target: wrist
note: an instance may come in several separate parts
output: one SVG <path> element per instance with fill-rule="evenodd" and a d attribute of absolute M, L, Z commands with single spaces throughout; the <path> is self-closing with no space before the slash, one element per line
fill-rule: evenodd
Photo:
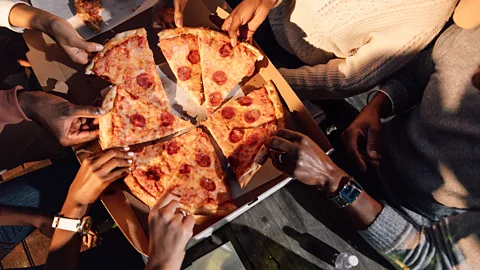
<path fill-rule="evenodd" d="M 18 92 L 17 90 L 17 97 L 18 103 L 23 112 L 28 118 L 33 119 L 35 109 L 33 108 L 35 104 L 35 97 L 36 93 L 23 90 L 19 90 Z"/>
<path fill-rule="evenodd" d="M 343 178 L 348 176 L 348 174 L 340 168 L 337 167 L 332 169 L 329 173 L 329 177 L 327 182 L 324 188 L 324 191 L 327 197 L 330 197 L 336 194 L 340 187 L 341 183 L 341 181 Z"/>
<path fill-rule="evenodd" d="M 377 115 L 379 119 L 380 118 L 385 118 L 389 116 L 392 113 L 391 110 L 392 107 L 391 102 L 387 95 L 381 92 L 378 92 L 378 93 L 365 107 L 362 111 L 368 112 L 368 113 Z"/>
<path fill-rule="evenodd" d="M 60 213 L 59 214 L 67 218 L 78 219 L 80 219 L 86 215 L 88 210 L 89 205 L 82 204 L 69 199 L 67 195 L 67 198 L 64 204 Z"/>

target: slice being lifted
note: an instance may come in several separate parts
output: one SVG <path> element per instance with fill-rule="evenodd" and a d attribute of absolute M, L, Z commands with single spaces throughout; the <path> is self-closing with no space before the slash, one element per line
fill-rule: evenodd
<path fill-rule="evenodd" d="M 199 44 L 202 74 L 207 113 L 211 113 L 222 103 L 225 98 L 242 79 L 247 76 L 251 76 L 255 70 L 255 62 L 263 59 L 263 54 L 256 48 L 250 44 L 243 42 L 232 48 L 229 37 L 225 34 L 208 29 L 202 29 L 199 33 Z"/>
<path fill-rule="evenodd" d="M 86 70 L 86 74 L 95 74 L 110 81 L 113 84 L 126 86 L 127 91 L 133 96 L 141 99 L 158 107 L 163 108 L 168 107 L 168 101 L 164 90 L 154 61 L 153 54 L 149 47 L 146 35 L 146 32 L 144 28 L 123 32 L 118 34 L 104 45 L 104 49 L 96 55 Z"/>
<path fill-rule="evenodd" d="M 198 105 L 202 105 L 204 101 L 202 78 L 200 62 L 200 57 L 198 43 L 198 29 L 192 28 L 176 28 L 162 31 L 159 34 L 159 46 L 167 61 L 172 71 L 175 75 L 177 79 L 177 83 Z"/>
<path fill-rule="evenodd" d="M 100 139 L 100 144 L 103 149 L 114 147 L 122 147 L 158 139 L 194 127 L 191 123 L 171 114 L 167 107 L 164 109 L 149 105 L 148 103 L 141 99 L 136 98 L 126 91 L 124 85 L 119 85 L 113 87 L 105 97 L 101 107 L 106 111 L 106 115 L 102 116 L 99 121 Z"/>
<path fill-rule="evenodd" d="M 76 12 L 77 16 L 91 29 L 96 33 L 100 32 L 100 27 L 103 20 L 102 19 L 101 13 L 103 9 L 100 5 L 101 0 L 74 0 L 74 5 Z"/>
<path fill-rule="evenodd" d="M 224 216 L 237 208 L 233 203 L 227 183 L 218 158 L 207 134 L 203 133 L 199 128 L 177 137 L 171 141 L 157 145 L 149 146 L 136 155 L 136 160 L 133 165 L 132 172 L 125 180 L 132 193 L 151 207 L 163 193 L 168 192 L 179 196 L 184 209 L 195 215 L 215 215 Z"/>
<path fill-rule="evenodd" d="M 245 187 L 248 183 L 253 175 L 258 171 L 267 158 L 267 153 L 266 149 L 263 145 L 264 140 L 275 133 L 277 129 L 284 127 L 284 117 L 283 106 L 272 82 L 268 82 L 264 87 L 253 91 L 245 96 L 235 100 L 231 100 L 226 103 L 206 120 L 203 123 L 208 129 L 218 144 L 223 153 L 228 160 L 239 181 L 241 188 Z"/>

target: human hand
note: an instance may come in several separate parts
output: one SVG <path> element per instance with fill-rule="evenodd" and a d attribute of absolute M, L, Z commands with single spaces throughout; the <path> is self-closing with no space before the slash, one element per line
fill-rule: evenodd
<path fill-rule="evenodd" d="M 379 166 L 379 162 L 381 158 L 377 151 L 377 143 L 382 130 L 381 118 L 379 112 L 374 108 L 367 105 L 356 118 L 341 135 L 343 143 L 344 144 L 349 155 L 362 171 L 367 171 L 367 164 L 377 167 Z M 366 140 L 366 145 L 364 149 L 360 142 Z"/>
<path fill-rule="evenodd" d="M 87 234 L 82 237 L 82 242 L 86 249 L 89 249 L 100 243 L 100 238 L 98 234 L 95 230 L 90 229 L 87 233 Z"/>
<path fill-rule="evenodd" d="M 58 17 L 49 20 L 46 29 L 46 33 L 56 41 L 58 45 L 62 48 L 73 61 L 80 64 L 88 64 L 88 59 L 89 53 L 96 52 L 103 50 L 103 45 L 97 43 L 85 41 L 71 25 L 70 23 L 63 19 Z"/>
<path fill-rule="evenodd" d="M 222 30 L 227 31 L 231 39 L 232 46 L 235 46 L 237 43 L 237 35 L 244 39 L 248 42 L 251 42 L 253 35 L 258 28 L 263 22 L 266 18 L 271 8 L 275 5 L 278 0 L 243 0 L 233 11 L 225 20 L 222 26 Z M 246 29 L 241 29 L 242 26 L 246 26 Z"/>
<path fill-rule="evenodd" d="M 154 10 L 155 14 L 154 13 L 155 18 L 153 27 L 162 29 L 175 28 L 175 26 L 180 28 L 183 27 L 183 12 L 188 1 L 189 0 L 173 0 L 173 8 L 160 4 L 156 5 Z"/>
<path fill-rule="evenodd" d="M 316 185 L 327 193 L 334 193 L 337 189 L 341 178 L 348 175 L 333 162 L 318 145 L 307 136 L 300 133 L 285 129 L 278 131 L 276 135 L 266 139 L 264 144 L 270 151 L 269 155 L 272 160 L 273 165 L 279 170 L 291 176 L 308 185 Z"/>
<path fill-rule="evenodd" d="M 186 246 L 193 234 L 193 229 L 195 222 L 193 216 L 189 214 L 185 215 L 181 213 L 177 212 L 177 208 L 182 207 L 177 197 L 167 192 L 152 208 L 148 217 L 150 242 L 149 243 L 149 260 L 145 269 L 180 269 L 185 253 Z"/>
<path fill-rule="evenodd" d="M 89 120 L 92 118 L 97 118 L 103 115 L 103 109 L 98 107 L 82 105 L 75 105 L 60 97 L 39 91 L 25 92 L 18 93 L 18 101 L 24 113 L 30 118 L 38 122 L 47 128 L 59 141 L 61 145 L 68 146 L 96 139 L 99 135 L 98 122 Z"/>

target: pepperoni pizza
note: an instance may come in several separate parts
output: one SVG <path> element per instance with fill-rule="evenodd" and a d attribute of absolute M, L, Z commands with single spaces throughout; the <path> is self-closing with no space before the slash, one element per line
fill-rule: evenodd
<path fill-rule="evenodd" d="M 102 19 L 101 13 L 103 9 L 100 4 L 101 0 L 74 0 L 74 5 L 77 15 L 90 29 L 96 33 L 100 32 L 100 27 L 103 20 Z"/>
<path fill-rule="evenodd" d="M 263 54 L 255 47 L 247 43 L 240 43 L 233 48 L 230 43 L 230 38 L 225 34 L 212 30 L 204 28 L 184 28 L 168 29 L 159 33 L 159 46 L 177 78 L 178 83 L 199 105 L 206 104 L 207 113 L 212 113 L 223 101 L 228 94 L 244 77 L 252 75 L 255 70 L 255 62 L 263 59 Z"/>
<path fill-rule="evenodd" d="M 126 178 L 125 182 L 133 194 L 149 206 L 153 206 L 158 198 L 165 192 L 169 192 L 180 197 L 180 201 L 184 209 L 195 215 L 211 215 L 224 216 L 237 208 L 233 203 L 227 183 L 218 158 L 209 137 L 199 129 L 195 129 L 170 141 L 146 147 L 135 154 L 135 160 L 132 166 L 132 173 Z"/>
<path fill-rule="evenodd" d="M 268 82 L 265 87 L 255 90 L 244 96 L 236 100 L 231 100 L 227 102 L 218 110 L 207 118 L 203 123 L 215 139 L 236 175 L 242 188 L 246 186 L 252 177 L 260 168 L 267 158 L 267 153 L 266 149 L 263 145 L 264 140 L 276 132 L 277 128 L 284 128 L 284 116 L 283 107 L 275 87 L 272 82 Z"/>

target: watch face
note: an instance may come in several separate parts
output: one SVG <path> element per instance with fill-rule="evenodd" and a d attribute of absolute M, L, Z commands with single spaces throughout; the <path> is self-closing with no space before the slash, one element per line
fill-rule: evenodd
<path fill-rule="evenodd" d="M 87 217 L 82 218 L 82 222 L 79 229 L 79 233 L 82 235 L 86 235 L 90 229 L 92 224 L 92 220 L 90 216 L 85 216 Z"/>

